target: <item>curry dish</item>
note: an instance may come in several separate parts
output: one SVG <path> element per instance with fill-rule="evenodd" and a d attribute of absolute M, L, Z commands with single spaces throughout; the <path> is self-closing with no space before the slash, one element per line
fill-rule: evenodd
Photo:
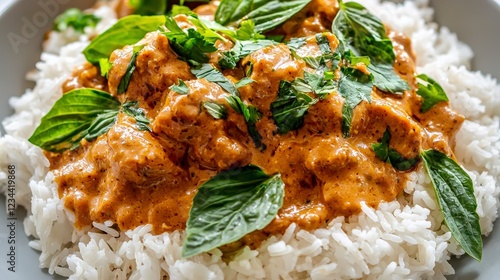
<path fill-rule="evenodd" d="M 411 87 L 401 95 L 389 94 L 373 88 L 371 102 L 363 102 L 354 109 L 350 138 L 342 135 L 342 107 L 344 100 L 336 91 L 320 100 L 310 108 L 300 129 L 284 134 L 278 133 L 270 108 L 277 96 L 281 80 L 291 81 L 313 70 L 303 60 L 297 59 L 286 44 L 275 44 L 253 52 L 242 60 L 235 69 L 220 70 L 229 80 L 235 82 L 244 78 L 251 64 L 252 69 L 250 77 L 254 82 L 239 88 L 242 101 L 256 107 L 263 115 L 256 125 L 265 149 L 256 147 L 250 136 L 243 116 L 230 109 L 226 119 L 215 119 L 201 105 L 208 100 L 229 106 L 225 97 L 229 94 L 216 83 L 197 78 L 190 72 L 190 66 L 171 49 L 168 38 L 160 32 L 151 32 L 138 44 L 145 45 L 136 58 L 136 68 L 126 92 L 118 95 L 117 87 L 133 54 L 133 45 L 112 52 L 110 60 L 113 64 L 107 78 L 101 77 L 98 68 L 89 63 L 78 68 L 62 87 L 64 92 L 83 87 L 106 90 L 122 102 L 133 100 L 143 109 L 151 123 L 151 132 L 138 130 L 133 118 L 121 112 L 112 128 L 92 142 L 84 141 L 78 149 L 60 154 L 47 152 L 59 189 L 59 196 L 64 199 L 66 207 L 75 214 L 75 227 L 82 228 L 96 222 L 113 221 L 120 230 L 132 229 L 140 225 L 152 224 L 155 233 L 169 232 L 185 228 L 193 198 L 199 186 L 221 171 L 252 164 L 260 167 L 268 174 L 280 173 L 285 184 L 284 204 L 273 221 L 262 230 L 248 234 L 241 242 L 254 247 L 271 234 L 282 233 L 292 222 L 309 231 L 322 226 L 335 217 L 359 213 L 363 200 L 369 207 L 376 207 L 382 201 L 391 201 L 403 194 L 408 171 L 398 171 L 389 163 L 377 158 L 371 144 L 379 142 L 388 128 L 392 136 L 390 145 L 405 158 L 417 158 L 420 150 L 432 148 L 450 155 L 454 136 L 465 118 L 450 109 L 447 102 L 439 103 L 425 113 L 421 112 L 422 97 L 416 94 L 415 61 L 410 40 L 401 34 L 386 29 L 393 44 L 396 57 L 394 69 Z M 271 33 L 285 35 L 285 41 L 298 37 L 306 37 L 306 43 L 295 52 L 300 56 L 322 55 L 314 34 L 323 33 L 333 50 L 338 47 L 339 41 L 331 32 L 331 26 L 338 9 L 338 2 L 330 0 L 316 0 Z M 231 50 L 233 42 L 220 40 L 216 44 L 218 50 L 208 56 L 215 67 L 223 52 Z M 202 17 L 211 18 L 217 7 L 213 2 L 194 9 Z M 168 89 L 180 80 L 184 80 L 190 90 L 187 96 Z M 182 29 L 194 27 L 185 14 L 173 17 Z M 362 63 L 357 69 L 369 72 Z"/>

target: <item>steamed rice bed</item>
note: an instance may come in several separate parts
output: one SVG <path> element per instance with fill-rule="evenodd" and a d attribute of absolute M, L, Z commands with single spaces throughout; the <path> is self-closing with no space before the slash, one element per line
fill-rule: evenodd
<path fill-rule="evenodd" d="M 96 278 L 105 279 L 121 276 L 142 279 L 153 279 L 168 274 L 173 279 L 215 279 L 224 277 L 228 279 L 263 278 L 269 279 L 310 277 L 314 279 L 395 277 L 400 278 L 439 278 L 454 271 L 448 263 L 450 253 L 458 255 L 463 253 L 446 228 L 427 176 L 420 170 L 411 174 L 403 196 L 396 201 L 381 204 L 377 210 L 362 206 L 363 213 L 347 218 L 336 218 L 325 228 L 309 232 L 301 230 L 292 224 L 283 236 L 270 237 L 258 250 L 246 249 L 229 263 L 222 262 L 219 249 L 187 260 L 180 257 L 180 249 L 183 233 L 151 235 L 152 226 L 143 226 L 121 235 L 108 224 L 94 224 L 93 232 L 87 233 L 75 231 L 68 213 L 59 199 L 52 175 L 47 173 L 48 163 L 40 149 L 32 146 L 26 141 L 36 127 L 31 123 L 37 123 L 61 94 L 61 86 L 74 67 L 81 65 L 86 60 L 80 53 L 89 44 L 86 40 L 62 46 L 74 39 L 68 32 L 52 35 L 44 48 L 59 55 L 42 54 L 42 62 L 37 65 L 37 87 L 22 97 L 13 99 L 12 104 L 17 114 L 4 122 L 8 135 L 1 139 L 0 154 L 4 173 L 8 164 L 16 164 L 29 189 L 18 189 L 18 202 L 30 209 L 33 214 L 25 220 L 26 230 L 37 239 L 29 244 L 42 252 L 41 265 L 49 268 L 49 272 L 77 278 Z M 423 21 L 429 20 L 430 14 L 425 1 L 396 6 L 386 3 L 382 5 L 375 1 L 360 1 L 372 12 L 379 16 L 385 24 L 410 36 L 417 57 L 418 71 L 433 77 L 444 87 L 450 99 L 451 106 L 467 118 L 456 138 L 455 155 L 468 171 L 474 182 L 482 233 L 488 234 L 496 217 L 497 199 L 496 179 L 498 175 L 498 118 L 493 111 L 498 104 L 499 88 L 495 81 L 480 74 L 467 71 L 463 66 L 471 57 L 470 50 L 458 42 L 454 36 L 443 30 L 438 33 Z M 110 9 L 103 7 L 95 12 L 104 19 L 94 30 L 87 30 L 87 36 L 102 31 L 112 24 L 114 16 Z M 30 208 L 30 190 L 33 196 Z"/>

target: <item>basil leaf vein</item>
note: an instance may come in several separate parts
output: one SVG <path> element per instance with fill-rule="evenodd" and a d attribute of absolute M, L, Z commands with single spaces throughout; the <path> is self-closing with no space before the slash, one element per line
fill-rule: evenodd
<path fill-rule="evenodd" d="M 465 171 L 452 159 L 446 155 L 436 150 L 428 150 L 421 153 L 425 168 L 431 180 L 439 205 L 444 216 L 445 221 L 453 236 L 468 255 L 479 261 L 482 259 L 482 247 L 481 228 L 479 222 L 479 217 L 476 212 L 477 204 L 474 194 L 473 184 L 471 179 Z"/>
<path fill-rule="evenodd" d="M 264 173 L 259 167 L 250 165 L 236 169 L 221 172 L 200 186 L 194 198 L 187 223 L 186 234 L 182 249 L 182 257 L 190 257 L 238 240 L 253 231 L 262 229 L 272 221 L 282 206 L 284 194 L 284 184 L 279 174 L 270 176 Z"/>

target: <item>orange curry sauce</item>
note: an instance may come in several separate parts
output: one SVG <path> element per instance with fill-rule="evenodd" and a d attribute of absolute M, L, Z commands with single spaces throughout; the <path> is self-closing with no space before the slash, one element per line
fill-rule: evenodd
<path fill-rule="evenodd" d="M 156 32 L 150 33 L 137 45 L 146 45 L 136 59 L 136 68 L 127 92 L 121 95 L 117 95 L 117 87 L 131 58 L 133 45 L 115 51 L 110 58 L 113 65 L 107 80 L 101 77 L 98 69 L 88 63 L 78 68 L 64 86 L 64 92 L 81 87 L 92 87 L 108 91 L 122 102 L 136 100 L 147 113 L 153 132 L 139 131 L 132 118 L 120 112 L 117 122 L 110 131 L 90 143 L 85 141 L 79 149 L 58 154 L 47 153 L 65 206 L 75 214 L 75 227 L 82 228 L 96 222 L 113 221 L 120 230 L 128 230 L 144 224 L 152 224 L 155 233 L 168 232 L 185 228 L 193 198 L 199 186 L 220 171 L 251 164 L 259 166 L 268 174 L 281 173 L 285 186 L 284 204 L 275 219 L 264 230 L 248 234 L 243 243 L 255 246 L 268 235 L 283 232 L 292 222 L 304 229 L 311 230 L 322 226 L 336 216 L 347 216 L 360 212 L 360 201 L 374 208 L 382 201 L 391 201 L 401 194 L 407 179 L 406 173 L 395 170 L 391 165 L 377 158 L 371 146 L 382 138 L 384 132 L 388 126 L 392 135 L 390 146 L 407 158 L 417 157 L 421 149 L 433 148 L 450 154 L 454 135 L 463 121 L 463 117 L 452 111 L 447 103 L 440 103 L 424 114 L 420 113 L 421 99 L 416 93 L 415 60 L 409 39 L 403 35 L 388 31 L 396 55 L 395 70 L 413 88 L 400 96 L 373 90 L 371 103 L 363 102 L 355 108 L 350 138 L 343 138 L 341 128 L 343 98 L 335 91 L 309 109 L 302 128 L 282 135 L 276 133 L 277 128 L 271 117 L 270 104 L 277 98 L 279 81 L 303 77 L 304 71 L 313 71 L 301 60 L 295 59 L 286 45 L 279 44 L 256 51 L 244 59 L 236 69 L 223 71 L 226 77 L 235 82 L 246 76 L 244 65 L 253 64 L 251 79 L 256 81 L 239 89 L 243 100 L 257 107 L 264 116 L 255 124 L 267 148 L 263 151 L 256 148 L 248 133 L 244 117 L 230 108 L 225 99 L 228 94 L 218 85 L 193 76 L 187 63 L 179 59 L 169 45 L 168 38 Z M 293 37 L 307 37 L 307 44 L 297 51 L 300 56 L 321 56 L 314 34 L 324 31 L 333 49 L 337 47 L 339 41 L 329 31 L 338 6 L 334 0 L 313 0 L 305 9 L 274 32 Z M 215 119 L 202 108 L 201 103 L 212 100 L 228 107 L 228 119 Z M 217 42 L 219 51 L 210 55 L 210 62 L 216 65 L 221 52 L 231 49 L 232 42 Z M 181 95 L 168 89 L 179 80 L 185 81 L 190 91 L 188 95 Z M 201 15 L 210 18 L 216 7 L 213 3 L 196 9 Z M 181 28 L 193 27 L 184 15 L 174 17 Z"/>

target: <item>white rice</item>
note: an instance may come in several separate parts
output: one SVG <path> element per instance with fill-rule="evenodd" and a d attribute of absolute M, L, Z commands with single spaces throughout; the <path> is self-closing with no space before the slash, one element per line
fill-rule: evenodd
<path fill-rule="evenodd" d="M 72 225 L 72 215 L 64 209 L 46 159 L 39 148 L 33 146 L 26 141 L 39 123 L 41 118 L 61 95 L 61 84 L 71 73 L 72 69 L 86 61 L 81 53 L 88 43 L 88 37 L 104 30 L 114 22 L 115 15 L 109 8 L 103 7 L 94 12 L 105 19 L 95 28 L 87 28 L 85 36 L 76 36 L 73 31 L 52 35 L 45 45 L 45 51 L 30 78 L 36 79 L 36 87 L 21 97 L 11 97 L 10 104 L 15 110 L 15 115 L 2 122 L 8 134 L 0 138 L 0 191 L 6 192 L 6 178 L 7 164 L 17 165 L 17 202 L 28 209 L 29 215 L 24 222 L 26 234 L 35 237 L 30 246 L 41 251 L 40 266 L 71 279 L 156 279 L 166 276 L 172 279 L 367 279 L 444 279 L 444 275 L 455 272 L 449 263 L 450 255 L 462 255 L 463 251 L 443 223 L 443 217 L 438 208 L 430 182 L 421 170 L 412 173 L 404 194 L 395 201 L 380 204 L 377 210 L 363 205 L 361 214 L 346 219 L 339 217 L 330 222 L 327 227 L 310 232 L 304 231 L 292 224 L 283 236 L 272 236 L 257 250 L 245 249 L 227 264 L 221 258 L 222 254 L 218 249 L 189 259 L 181 259 L 182 231 L 152 236 L 150 224 L 124 233 L 111 229 L 112 223 L 96 224 L 87 232 L 75 231 Z M 466 69 L 472 55 L 470 50 L 445 28 L 439 29 L 431 22 L 432 12 L 426 0 L 409 1 L 399 6 L 389 3 L 380 4 L 378 0 L 359 1 L 395 30 L 411 36 L 418 63 L 418 72 L 427 74 L 437 80 L 447 92 L 452 107 L 468 118 L 456 138 L 455 152 L 458 159 L 468 171 L 474 182 L 482 233 L 488 235 L 497 216 L 500 172 L 500 136 L 498 112 L 493 112 L 500 104 L 500 87 L 493 78 Z"/>

